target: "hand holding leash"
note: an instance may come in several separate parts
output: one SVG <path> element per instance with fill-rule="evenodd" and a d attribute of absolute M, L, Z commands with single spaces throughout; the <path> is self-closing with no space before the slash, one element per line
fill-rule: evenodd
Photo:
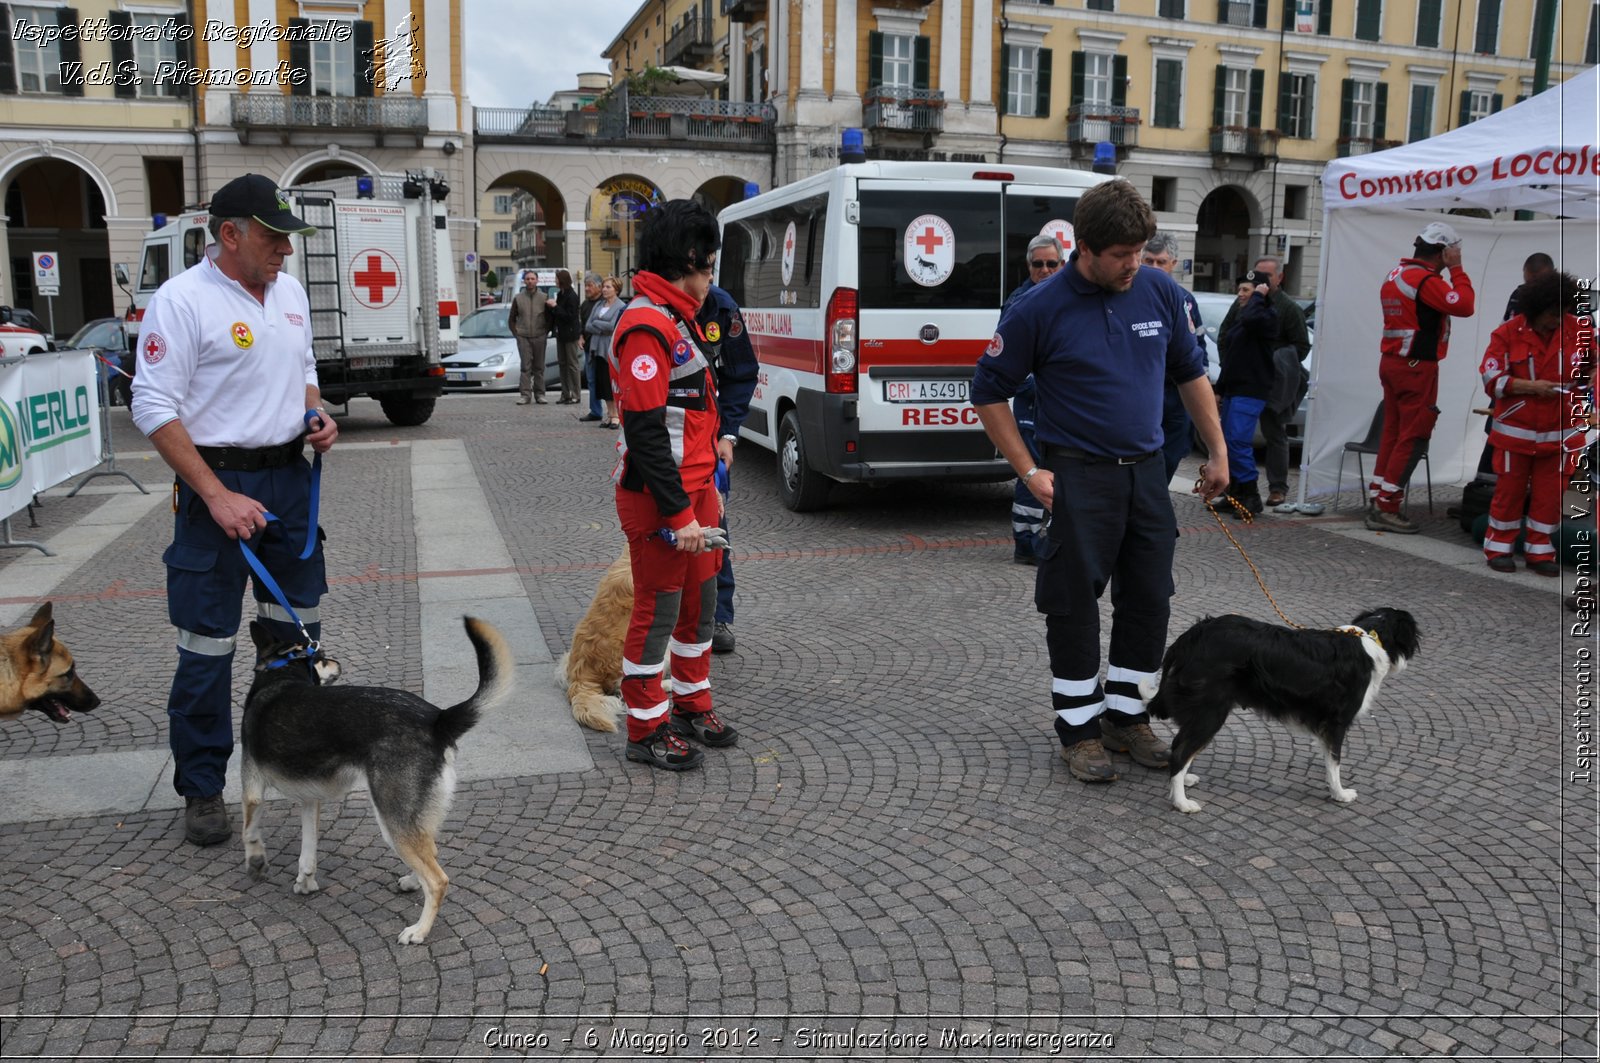
<path fill-rule="evenodd" d="M 308 430 L 306 440 L 318 455 L 327 452 L 334 443 L 338 434 L 338 427 L 333 418 L 320 408 L 306 410 L 304 421 Z"/>
<path fill-rule="evenodd" d="M 225 490 L 221 495 L 206 500 L 211 519 L 232 539 L 243 540 L 251 538 L 257 531 L 267 526 L 266 509 L 260 502 L 240 493 Z"/>

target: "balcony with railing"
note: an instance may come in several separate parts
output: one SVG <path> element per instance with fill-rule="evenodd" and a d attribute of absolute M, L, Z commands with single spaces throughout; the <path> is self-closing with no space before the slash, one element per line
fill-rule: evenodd
<path fill-rule="evenodd" d="M 1214 164 L 1220 166 L 1242 162 L 1258 168 L 1271 158 L 1276 156 L 1279 133 L 1275 130 L 1247 127 L 1211 127 L 1210 136 L 1210 148 Z"/>
<path fill-rule="evenodd" d="M 1229 26 L 1246 27 L 1257 26 L 1255 0 L 1218 0 L 1218 22 Z"/>
<path fill-rule="evenodd" d="M 540 142 L 570 144 L 576 141 L 649 143 L 653 146 L 684 146 L 733 150 L 763 150 L 774 144 L 776 112 L 771 103 L 726 101 L 707 98 L 632 96 L 623 91 L 586 109 L 564 110 L 539 106 L 524 108 L 474 108 L 475 132 L 479 143 L 531 144 Z"/>
<path fill-rule="evenodd" d="M 298 96 L 272 93 L 233 94 L 230 99 L 232 126 L 239 131 L 242 140 L 248 143 L 252 132 L 265 131 L 285 135 L 306 130 L 363 132 L 377 135 L 380 145 L 385 134 L 403 134 L 416 137 L 419 142 L 428 129 L 427 108 L 424 99 L 408 95 L 372 97 Z"/>
<path fill-rule="evenodd" d="M 1120 151 L 1138 146 L 1138 134 L 1141 123 L 1141 114 L 1138 108 L 1097 104 L 1078 104 L 1068 109 L 1067 116 L 1067 140 L 1074 145 L 1110 142 Z"/>
<path fill-rule="evenodd" d="M 888 133 L 937 134 L 943 132 L 945 99 L 943 90 L 916 89 L 878 85 L 863 96 L 863 126 L 868 130 Z"/>
<path fill-rule="evenodd" d="M 713 26 L 711 20 L 701 18 L 699 11 L 690 13 L 676 31 L 669 36 L 663 51 L 663 66 L 687 66 L 692 67 L 711 58 L 713 50 Z"/>
<path fill-rule="evenodd" d="M 1368 137 L 1349 136 L 1337 138 L 1337 157 L 1348 157 L 1369 154 L 1400 145 L 1399 141 Z"/>

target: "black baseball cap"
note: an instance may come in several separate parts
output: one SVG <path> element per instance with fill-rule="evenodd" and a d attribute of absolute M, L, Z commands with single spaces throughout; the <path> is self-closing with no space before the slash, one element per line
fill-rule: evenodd
<path fill-rule="evenodd" d="M 309 235 L 317 230 L 292 213 L 288 200 L 271 179 L 259 174 L 246 174 L 227 183 L 213 196 L 208 211 L 214 216 L 224 218 L 249 218 L 277 232 Z"/>

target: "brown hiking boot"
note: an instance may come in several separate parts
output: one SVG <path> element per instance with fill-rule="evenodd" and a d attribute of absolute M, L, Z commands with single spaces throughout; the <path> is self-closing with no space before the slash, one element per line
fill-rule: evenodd
<path fill-rule="evenodd" d="M 1170 760 L 1170 748 L 1156 736 L 1148 723 L 1138 723 L 1119 727 L 1102 715 L 1100 719 L 1104 747 L 1113 751 L 1129 753 L 1134 761 L 1144 766 L 1154 768 L 1167 768 Z"/>
<path fill-rule="evenodd" d="M 1094 739 L 1087 739 L 1070 746 L 1060 748 L 1060 754 L 1073 776 L 1087 783 L 1109 783 L 1119 778 L 1101 742 Z"/>

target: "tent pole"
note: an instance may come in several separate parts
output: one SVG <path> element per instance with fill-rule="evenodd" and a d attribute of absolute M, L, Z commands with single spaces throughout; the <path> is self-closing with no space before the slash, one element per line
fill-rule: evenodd
<path fill-rule="evenodd" d="M 1299 513 L 1315 516 L 1325 511 L 1321 503 L 1307 503 L 1312 431 L 1316 421 L 1318 388 L 1322 358 L 1313 359 L 1312 373 L 1308 388 L 1308 407 L 1302 443 L 1302 451 L 1299 468 L 1299 479 L 1295 509 Z M 1327 287 L 1331 213 L 1327 203 L 1327 189 L 1325 185 L 1322 189 L 1324 201 L 1323 220 L 1319 252 L 1318 296 L 1317 303 L 1323 306 Z M 1335 496 L 1334 505 L 1339 502 Z"/>

